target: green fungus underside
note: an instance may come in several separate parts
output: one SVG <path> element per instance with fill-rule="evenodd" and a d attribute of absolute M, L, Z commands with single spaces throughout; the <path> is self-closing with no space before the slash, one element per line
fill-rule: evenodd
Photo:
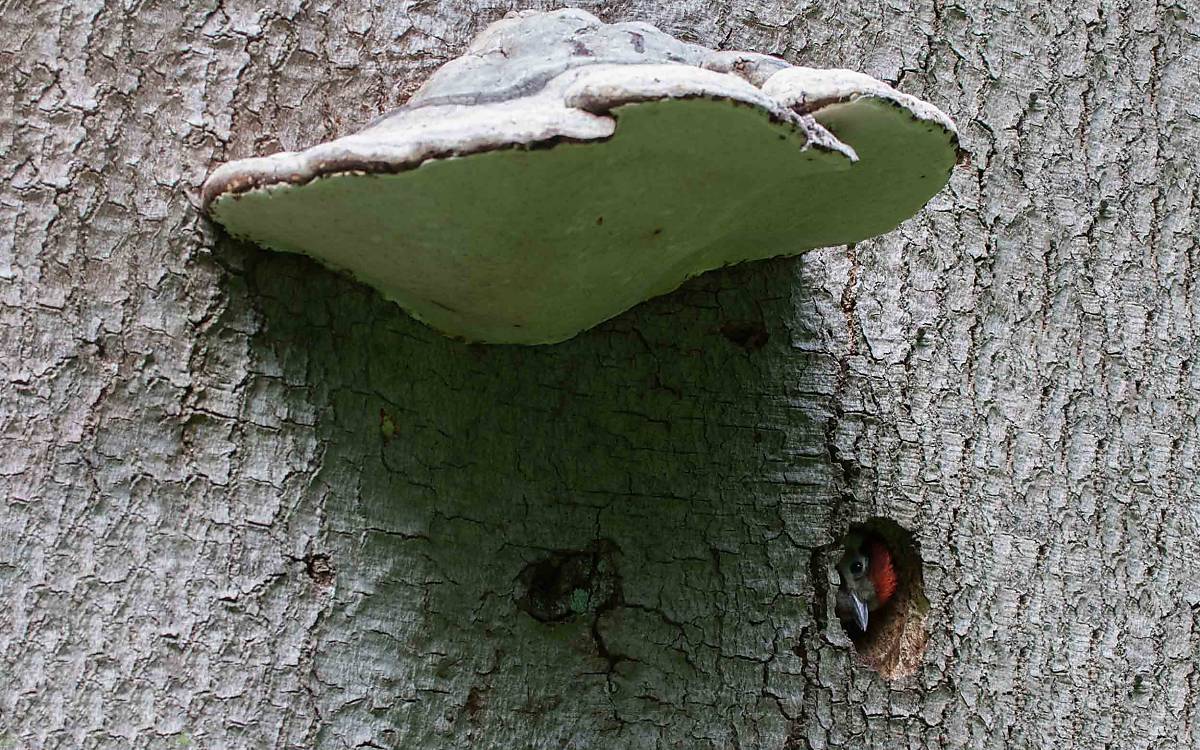
<path fill-rule="evenodd" d="M 726 100 L 680 99 L 624 105 L 612 110 L 618 124 L 614 135 L 603 141 L 558 143 L 546 148 L 512 148 L 428 161 L 415 168 L 388 174 L 337 173 L 300 185 L 280 184 L 216 198 L 210 212 L 234 234 L 278 250 L 306 254 L 364 281 L 437 330 L 470 341 L 531 344 L 563 341 L 645 300 L 677 288 L 685 279 L 724 265 L 857 241 L 885 232 L 916 212 L 945 184 L 956 157 L 953 134 L 884 99 L 864 98 L 823 107 L 814 117 L 859 154 L 857 163 L 838 153 L 805 147 L 804 133 L 755 107 Z"/>

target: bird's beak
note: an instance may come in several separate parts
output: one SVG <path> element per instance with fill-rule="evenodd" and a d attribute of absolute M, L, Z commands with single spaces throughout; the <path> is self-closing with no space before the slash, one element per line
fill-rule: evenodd
<path fill-rule="evenodd" d="M 868 610 L 866 605 L 860 597 L 855 592 L 850 592 L 850 598 L 853 608 L 856 623 L 862 633 L 866 633 L 868 625 Z"/>

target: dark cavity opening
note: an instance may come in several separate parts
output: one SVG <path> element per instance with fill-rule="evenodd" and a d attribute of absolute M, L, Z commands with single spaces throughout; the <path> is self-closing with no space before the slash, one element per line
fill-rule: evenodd
<path fill-rule="evenodd" d="M 891 519 L 876 517 L 850 526 L 839 542 L 832 561 L 838 580 L 833 607 L 841 625 L 864 664 L 888 680 L 914 673 L 921 663 L 928 640 L 926 621 L 930 605 L 925 595 L 920 551 L 913 534 Z M 859 626 L 865 620 L 865 630 Z"/>
<path fill-rule="evenodd" d="M 616 562 L 617 548 L 610 540 L 598 540 L 585 549 L 554 551 L 541 559 L 527 564 L 517 577 L 522 590 L 516 605 L 535 619 L 543 623 L 564 622 L 585 614 L 608 610 L 620 603 L 622 596 L 621 581 Z"/>

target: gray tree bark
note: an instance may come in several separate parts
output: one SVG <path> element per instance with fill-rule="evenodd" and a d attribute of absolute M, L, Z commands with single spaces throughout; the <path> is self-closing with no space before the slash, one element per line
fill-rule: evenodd
<path fill-rule="evenodd" d="M 1197 154 L 1200 150 L 1200 8 L 1100 0 L 1023 6 L 977 0 L 853 4 L 765 1 L 582 4 L 608 21 L 644 19 L 685 40 L 864 71 L 935 103 L 956 118 L 971 159 L 923 212 L 886 238 L 712 273 L 559 346 L 532 348 L 466 346 L 436 336 L 370 290 L 309 261 L 232 242 L 198 216 L 197 188 L 215 163 L 341 135 L 400 102 L 487 23 L 516 7 L 459 0 L 173 4 L 47 1 L 1 9 L 0 173 L 0 748 L 777 748 L 1200 747 L 1200 416 Z M 829 545 L 854 521 L 891 518 L 913 533 L 923 559 L 929 645 L 915 673 L 890 680 L 864 666 L 831 615 Z"/>

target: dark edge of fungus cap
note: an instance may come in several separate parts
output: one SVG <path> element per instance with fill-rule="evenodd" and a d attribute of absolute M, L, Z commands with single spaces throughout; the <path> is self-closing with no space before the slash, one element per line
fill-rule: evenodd
<path fill-rule="evenodd" d="M 309 255 L 330 267 L 347 271 L 434 328 L 467 341 L 531 344 L 560 342 L 712 268 L 857 241 L 889 231 L 921 208 L 947 181 L 958 154 L 956 127 L 941 110 L 861 73 L 790 66 L 780 59 L 754 53 L 714 51 L 678 40 L 644 23 L 605 24 L 584 11 L 569 9 L 546 13 L 523 10 L 487 27 L 461 57 L 441 67 L 406 105 L 351 135 L 301 151 L 233 161 L 212 172 L 202 189 L 204 209 L 231 234 L 273 249 Z"/>

